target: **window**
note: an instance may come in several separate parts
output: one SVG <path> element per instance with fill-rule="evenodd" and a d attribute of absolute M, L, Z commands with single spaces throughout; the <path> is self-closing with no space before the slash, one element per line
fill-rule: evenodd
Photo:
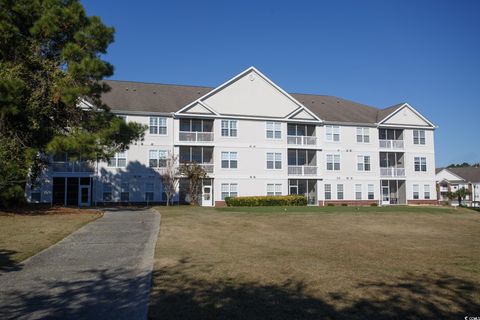
<path fill-rule="evenodd" d="M 340 141 L 340 127 L 338 126 L 328 125 L 324 128 L 326 128 L 326 141 L 336 141 L 334 142 Z"/>
<path fill-rule="evenodd" d="M 356 141 L 360 143 L 369 143 L 370 141 L 369 128 L 365 128 L 360 127 L 356 128 Z"/>
<path fill-rule="evenodd" d="M 355 196 L 356 200 L 362 200 L 362 185 L 360 184 L 356 184 L 355 187 Z"/>
<path fill-rule="evenodd" d="M 38 184 L 32 184 L 30 188 L 30 198 L 31 202 L 41 202 L 41 192 L 40 188 Z"/>
<path fill-rule="evenodd" d="M 236 183 L 222 183 L 221 186 L 221 199 L 223 200 L 227 197 L 234 197 L 238 196 L 238 184 Z"/>
<path fill-rule="evenodd" d="M 419 145 L 425 145 L 425 130 L 413 130 L 413 143 Z"/>
<path fill-rule="evenodd" d="M 221 167 L 224 168 L 228 168 L 235 169 L 238 167 L 237 152 L 221 152 Z"/>
<path fill-rule="evenodd" d="M 222 120 L 221 123 L 221 135 L 227 137 L 237 137 L 237 121 L 235 120 Z"/>
<path fill-rule="evenodd" d="M 109 202 L 113 201 L 113 191 L 112 184 L 110 183 L 103 183 L 103 201 L 105 202 Z"/>
<path fill-rule="evenodd" d="M 357 156 L 357 170 L 360 171 L 369 171 L 371 170 L 370 157 L 371 156 Z"/>
<path fill-rule="evenodd" d="M 282 167 L 282 154 L 280 153 L 267 153 L 267 169 L 281 169 Z"/>
<path fill-rule="evenodd" d="M 153 167 L 154 168 L 158 167 L 163 168 L 167 166 L 167 151 L 165 150 L 150 150 L 149 153 L 149 167 Z"/>
<path fill-rule="evenodd" d="M 326 184 L 324 185 L 325 193 L 325 200 L 330 200 L 332 198 L 331 191 L 331 184 Z"/>
<path fill-rule="evenodd" d="M 419 199 L 419 186 L 418 184 L 414 184 L 413 187 L 413 199 Z"/>
<path fill-rule="evenodd" d="M 430 185 L 426 184 L 425 186 L 424 184 L 424 199 L 428 200 L 429 198 L 430 200 Z"/>
<path fill-rule="evenodd" d="M 425 172 L 427 171 L 426 158 L 427 157 L 414 157 L 414 168 L 416 172 Z"/>
<path fill-rule="evenodd" d="M 374 185 L 372 184 L 368 184 L 368 195 L 367 195 L 369 200 L 373 200 L 374 198 Z"/>
<path fill-rule="evenodd" d="M 267 196 L 275 196 L 282 195 L 282 184 L 267 184 Z"/>
<path fill-rule="evenodd" d="M 269 139 L 281 139 L 281 123 L 279 122 L 266 122 L 266 137 Z"/>
<path fill-rule="evenodd" d="M 149 126 L 149 130 L 150 134 L 155 134 L 166 135 L 167 133 L 167 119 L 164 117 L 150 117 Z"/>
<path fill-rule="evenodd" d="M 327 157 L 326 166 L 328 171 L 339 171 L 340 169 L 340 155 L 337 155 L 327 154 L 326 159 Z"/>
<path fill-rule="evenodd" d="M 121 185 L 121 189 L 120 200 L 123 202 L 128 202 L 129 200 L 129 182 L 122 182 Z"/>
<path fill-rule="evenodd" d="M 147 182 L 145 185 L 145 201 L 153 201 L 154 199 L 154 183 L 152 182 Z"/>
<path fill-rule="evenodd" d="M 337 200 L 343 200 L 344 198 L 344 188 L 343 184 L 337 184 Z"/>
<path fill-rule="evenodd" d="M 125 167 L 126 165 L 126 153 L 124 152 L 119 152 L 115 153 L 114 157 L 110 158 L 108 165 L 110 167 Z"/>

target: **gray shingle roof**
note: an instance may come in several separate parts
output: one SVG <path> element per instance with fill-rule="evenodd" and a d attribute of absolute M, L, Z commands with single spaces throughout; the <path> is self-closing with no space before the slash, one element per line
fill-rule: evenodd
<path fill-rule="evenodd" d="M 480 167 L 461 167 L 459 168 L 447 168 L 447 171 L 448 170 L 460 177 L 464 179 L 468 182 L 480 182 Z"/>
<path fill-rule="evenodd" d="M 113 111 L 122 112 L 139 112 L 168 113 L 177 111 L 214 89 L 210 87 L 135 82 L 114 80 L 104 80 L 111 87 L 110 91 L 102 95 L 102 101 L 110 107 Z M 292 96 L 304 105 L 321 119 L 327 121 L 338 122 L 361 123 L 376 123 L 394 111 L 403 104 L 396 105 L 383 110 L 370 106 L 331 96 L 321 95 L 292 93 Z"/>

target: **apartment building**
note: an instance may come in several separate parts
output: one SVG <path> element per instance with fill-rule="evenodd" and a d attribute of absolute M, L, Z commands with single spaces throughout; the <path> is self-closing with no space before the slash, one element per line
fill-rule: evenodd
<path fill-rule="evenodd" d="M 202 165 L 208 174 L 202 185 L 201 204 L 205 206 L 222 206 L 226 196 L 276 195 L 301 194 L 306 196 L 310 205 L 344 204 L 367 205 L 373 203 L 383 205 L 406 204 L 436 204 L 434 137 L 435 126 L 408 103 L 402 103 L 384 109 L 380 109 L 331 96 L 287 93 L 253 66 L 215 88 L 106 80 L 112 90 L 101 97 L 114 113 L 128 121 L 134 121 L 148 126 L 144 140 L 133 143 L 127 151 L 118 153 L 108 162 L 69 161 L 67 154 L 53 157 L 52 164 L 35 187 L 27 187 L 27 198 L 32 202 L 86 206 L 107 203 L 156 203 L 165 201 L 160 174 L 170 153 L 178 154 L 180 162 L 196 162 Z M 186 181 L 181 179 L 175 201 L 185 202 Z"/>
<path fill-rule="evenodd" d="M 451 205 L 458 206 L 458 199 L 448 199 L 448 192 L 455 192 L 463 188 L 464 188 L 470 192 L 463 201 L 463 205 L 476 207 L 480 207 L 480 167 L 459 167 L 457 168 L 440 168 L 436 170 L 436 176 L 438 195 L 438 201 L 445 203 L 450 203 Z"/>

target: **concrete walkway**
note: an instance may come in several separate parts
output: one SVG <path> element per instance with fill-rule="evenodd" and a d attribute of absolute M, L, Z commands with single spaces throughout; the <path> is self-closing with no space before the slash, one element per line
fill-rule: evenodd
<path fill-rule="evenodd" d="M 147 315 L 153 257 L 161 216 L 153 210 L 120 209 L 107 211 L 103 217 L 84 226 L 55 245 L 28 259 L 20 266 L 20 270 L 0 273 L 0 319 L 146 319 Z"/>

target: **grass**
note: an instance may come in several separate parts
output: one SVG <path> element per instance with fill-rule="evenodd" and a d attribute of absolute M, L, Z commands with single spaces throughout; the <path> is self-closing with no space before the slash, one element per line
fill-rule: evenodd
<path fill-rule="evenodd" d="M 54 208 L 56 209 L 30 210 L 21 213 L 18 209 L 16 213 L 10 213 L 0 212 L 0 270 L 6 270 L 18 268 L 20 262 L 59 241 L 71 233 L 87 223 L 101 216 L 100 212 L 96 211 L 65 208 Z"/>
<path fill-rule="evenodd" d="M 434 207 L 361 207 L 331 207 L 265 208 L 222 208 L 158 207 L 163 217 L 156 249 L 149 317 L 167 319 L 187 318 L 220 319 L 319 319 L 462 318 L 466 315 L 477 314 L 480 309 L 480 237 L 480 214 L 471 210 Z"/>

